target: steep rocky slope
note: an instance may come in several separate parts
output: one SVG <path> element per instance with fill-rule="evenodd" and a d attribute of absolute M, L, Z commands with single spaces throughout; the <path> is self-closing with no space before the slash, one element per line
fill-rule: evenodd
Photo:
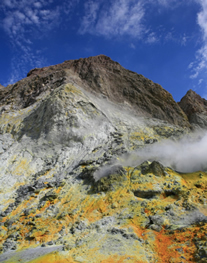
<path fill-rule="evenodd" d="M 191 173 L 183 173 L 173 170 L 174 167 L 165 167 L 156 160 L 142 160 L 139 155 L 143 149 L 167 140 L 176 141 L 188 134 L 193 141 L 195 135 L 190 133 L 190 125 L 184 112 L 173 100 L 171 95 L 161 87 L 140 75 L 126 70 L 109 58 L 101 56 L 73 61 L 67 61 L 62 64 L 41 69 L 35 69 L 29 72 L 28 77 L 13 85 L 0 89 L 1 116 L 0 123 L 0 262 L 103 262 L 206 262 L 207 256 L 206 235 L 207 210 L 207 174 L 204 170 Z"/>
<path fill-rule="evenodd" d="M 206 128 L 207 126 L 207 100 L 204 100 L 206 99 L 200 97 L 195 91 L 191 90 L 189 90 L 186 94 L 181 100 L 178 104 L 180 106 L 187 116 L 189 121 L 193 127 L 197 128 L 199 127 Z"/>
<path fill-rule="evenodd" d="M 78 85 L 91 92 L 101 94 L 113 102 L 122 104 L 124 103 L 131 107 L 141 115 L 158 118 L 159 119 L 166 120 L 173 124 L 177 124 L 181 126 L 188 126 L 188 124 L 186 116 L 174 100 L 171 95 L 159 85 L 154 83 L 148 79 L 138 74 L 125 69 L 119 64 L 113 61 L 108 57 L 101 55 L 100 56 L 83 59 L 67 61 L 61 64 L 40 69 L 36 69 L 32 70 L 28 73 L 28 77 L 11 86 L 7 87 L 7 89 L 0 90 L 0 99 L 1 105 L 12 105 L 14 109 L 19 109 L 27 107 L 32 104 L 41 97 L 63 84 L 68 82 Z"/>

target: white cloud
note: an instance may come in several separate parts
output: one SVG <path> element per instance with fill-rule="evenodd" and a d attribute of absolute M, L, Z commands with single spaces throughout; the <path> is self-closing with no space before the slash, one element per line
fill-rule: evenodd
<path fill-rule="evenodd" d="M 27 0 L 26 4 L 23 0 L 19 2 L 19 6 L 17 6 L 15 1 L 9 3 L 9 7 L 12 3 L 12 8 L 6 8 L 4 14 L 6 15 L 3 19 L 3 26 L 5 30 L 9 36 L 12 41 L 15 42 L 17 34 L 19 39 L 22 38 L 23 43 L 25 38 L 33 38 L 37 31 L 40 36 L 39 32 L 44 32 L 49 31 L 57 25 L 60 17 L 60 12 L 58 7 L 48 10 L 44 10 L 46 8 L 40 9 L 40 5 L 43 6 L 43 3 L 38 2 L 39 4 L 37 8 L 31 8 L 31 1 Z M 22 5 L 24 2 L 26 6 L 22 7 Z M 32 31 L 32 35 L 28 34 Z M 0 4 L 0 8 L 2 7 Z"/>
<path fill-rule="evenodd" d="M 12 1 L 10 0 L 4 0 L 3 3 L 4 4 L 9 7 L 11 8 L 12 6 Z"/>
<path fill-rule="evenodd" d="M 93 27 L 95 26 L 97 17 L 97 14 L 100 8 L 101 4 L 92 0 L 89 0 L 85 5 L 85 17 L 84 15 L 80 30 L 78 31 L 82 34 L 88 32 L 92 33 Z"/>
<path fill-rule="evenodd" d="M 151 44 L 155 43 L 159 41 L 159 38 L 157 37 L 155 32 L 152 32 L 148 34 L 146 41 L 147 43 Z"/>
<path fill-rule="evenodd" d="M 19 39 L 22 38 L 22 41 L 27 38 L 32 38 L 43 35 L 41 32 L 45 32 L 43 33 L 50 32 L 54 28 L 58 26 L 59 22 L 62 18 L 62 14 L 65 13 L 69 14 L 69 13 L 77 4 L 80 0 L 62 0 L 61 2 L 56 0 L 36 0 L 38 1 L 30 0 L 1 0 L 0 5 L 0 12 L 1 10 L 3 15 L 1 19 L 4 29 L 10 38 L 11 41 L 15 42 L 17 34 Z M 38 33 L 35 35 L 36 31 Z M 32 35 L 27 35 L 30 33 Z"/>
<path fill-rule="evenodd" d="M 167 8 L 174 9 L 183 4 L 183 3 L 187 3 L 187 0 L 179 0 L 181 1 L 175 0 L 145 0 L 145 3 L 148 3 L 155 6 L 157 8 L 155 9 L 164 8 L 162 9 Z M 192 1 L 194 0 L 188 0 L 188 3 Z"/>
<path fill-rule="evenodd" d="M 61 1 L 61 8 L 64 13 L 68 15 L 70 12 L 71 14 L 71 10 L 72 10 L 77 6 L 80 1 L 81 0 L 65 0 Z"/>
<path fill-rule="evenodd" d="M 15 11 L 17 12 L 15 13 L 17 18 L 20 20 L 24 21 L 25 19 L 25 15 L 19 11 Z"/>
<path fill-rule="evenodd" d="M 41 8 L 42 6 L 41 2 L 35 2 L 34 5 L 35 8 Z"/>
<path fill-rule="evenodd" d="M 48 10 L 41 10 L 40 13 L 42 16 L 44 18 L 50 15 L 50 11 Z"/>
<path fill-rule="evenodd" d="M 205 44 L 197 51 L 196 56 L 196 60 L 194 62 L 190 63 L 189 67 L 191 70 L 192 74 L 190 76 L 191 79 L 196 79 L 199 75 L 203 73 L 203 71 L 206 71 L 207 67 L 207 43 L 203 43 Z"/>
<path fill-rule="evenodd" d="M 92 35 L 103 36 L 109 38 L 124 36 L 129 36 L 137 39 L 141 39 L 145 42 L 150 43 L 155 43 L 161 40 L 165 40 L 164 34 L 155 34 L 155 30 L 159 31 L 159 27 L 164 25 L 159 25 L 157 29 L 152 30 L 151 26 L 149 24 L 150 17 L 149 16 L 149 11 L 156 13 L 165 12 L 168 8 L 174 9 L 181 5 L 185 0 L 181 1 L 173 0 L 109 0 L 106 1 L 102 0 L 87 0 L 85 4 L 85 11 L 79 31 L 79 33 L 84 34 L 88 33 Z M 188 37 L 183 37 L 181 43 L 181 40 L 175 40 L 180 44 L 185 45 Z M 174 40 L 175 36 L 168 35 L 168 40 Z"/>
<path fill-rule="evenodd" d="M 79 30 L 80 35 L 88 33 L 92 35 L 101 36 L 108 38 L 112 38 L 129 37 L 129 41 L 137 44 L 136 40 L 142 40 L 143 42 L 152 44 L 163 41 L 175 41 L 181 45 L 186 45 L 188 38 L 186 35 L 179 36 L 172 30 L 167 32 L 163 25 L 159 25 L 156 29 L 148 21 L 150 15 L 148 11 L 155 11 L 159 9 L 163 12 L 168 8 L 174 8 L 187 0 L 178 1 L 176 0 L 88 0 L 84 1 L 76 0 L 64 0 L 60 1 L 56 0 L 0 0 L 0 10 L 3 15 L 1 19 L 3 28 L 9 37 L 13 46 L 22 51 L 22 56 L 29 56 L 29 52 L 25 52 L 25 48 L 30 48 L 34 40 L 40 37 L 44 37 L 60 24 L 61 19 L 70 19 L 70 12 L 77 7 L 80 2 L 84 7 L 84 12 Z M 188 0 L 191 1 L 198 1 L 202 8 L 198 15 L 198 24 L 202 30 L 203 38 L 203 45 L 197 53 L 195 62 L 191 63 L 191 68 L 189 67 L 192 72 L 191 78 L 197 78 L 200 71 L 204 70 L 207 66 L 207 37 L 207 0 Z M 163 32 L 159 31 L 159 26 L 163 26 Z M 79 16 L 81 15 L 81 8 L 78 8 Z M 131 48 L 136 48 L 132 43 Z M 34 58 L 38 54 L 33 54 Z M 27 60 L 32 63 L 30 59 Z"/>
<path fill-rule="evenodd" d="M 203 81 L 203 79 L 199 79 L 198 85 L 200 85 Z"/>
<path fill-rule="evenodd" d="M 203 33 L 203 38 L 206 42 L 207 40 L 207 1 L 205 0 L 199 0 L 199 1 L 201 5 L 202 9 L 198 14 L 198 23 Z"/>
<path fill-rule="evenodd" d="M 186 46 L 186 45 L 188 38 L 188 37 L 184 34 L 181 40 L 181 44 L 182 46 Z"/>
<path fill-rule="evenodd" d="M 14 22 L 14 18 L 12 16 L 8 16 L 4 19 L 3 24 L 3 26 L 5 30 L 9 35 L 10 33 L 10 31 Z"/>
<path fill-rule="evenodd" d="M 158 4 L 166 7 L 172 6 L 172 4 L 174 4 L 178 1 L 176 0 L 157 0 L 156 2 L 155 0 L 155 4 L 157 1 Z"/>
<path fill-rule="evenodd" d="M 13 83 L 25 76 L 30 68 L 44 66 L 46 61 L 41 50 L 36 51 L 36 47 L 32 46 L 34 42 L 39 38 L 47 37 L 45 36 L 58 26 L 61 19 L 61 15 L 66 13 L 69 14 L 72 8 L 77 4 L 79 0 L 63 0 L 61 1 L 53 0 L 1 0 L 0 3 L 1 18 L 0 19 L 2 27 L 9 38 L 9 41 L 12 47 L 13 55 L 11 62 L 11 75 L 9 80 L 6 84 Z"/>
<path fill-rule="evenodd" d="M 23 78 L 21 77 L 26 77 L 26 75 L 22 75 L 22 72 L 27 73 L 28 71 L 28 65 L 32 68 L 45 66 L 47 64 L 47 60 L 42 56 L 42 52 L 40 50 L 39 52 L 37 51 L 35 52 L 28 46 L 23 45 L 16 53 L 16 55 L 12 58 L 11 63 L 11 73 L 9 78 L 7 82 L 3 84 L 5 85 L 3 86 L 7 86 L 8 84 L 12 84 L 21 79 Z M 22 43 L 18 43 L 20 48 L 20 44 Z"/>
<path fill-rule="evenodd" d="M 30 19 L 32 23 L 38 25 L 40 21 L 41 17 L 40 18 L 40 14 L 38 14 L 37 10 L 27 9 L 26 16 Z"/>
<path fill-rule="evenodd" d="M 202 73 L 206 74 L 207 68 L 207 0 L 196 0 L 196 2 L 200 4 L 201 8 L 201 9 L 197 16 L 197 22 L 200 28 L 202 35 L 202 42 L 201 46 L 196 53 L 195 60 L 194 62 L 190 63 L 189 67 L 191 71 L 190 79 L 197 79 Z M 198 81 L 198 85 L 200 85 L 201 84 L 199 80 Z"/>
<path fill-rule="evenodd" d="M 86 3 L 85 8 L 85 12 L 86 14 L 83 19 L 79 32 L 83 34 L 88 33 L 98 35 L 102 35 L 109 38 L 111 37 L 127 35 L 135 37 L 140 37 L 143 31 L 143 27 L 142 20 L 145 14 L 143 6 L 142 1 L 125 0 L 117 0 L 106 2 L 91 0 Z"/>

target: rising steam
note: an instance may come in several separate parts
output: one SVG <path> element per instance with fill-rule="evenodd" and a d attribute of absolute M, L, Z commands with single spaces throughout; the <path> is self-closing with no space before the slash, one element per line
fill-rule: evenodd
<path fill-rule="evenodd" d="M 171 167 L 175 170 L 182 172 L 194 172 L 199 170 L 203 171 L 207 170 L 207 133 L 203 134 L 194 134 L 194 136 L 186 137 L 179 141 L 166 140 L 160 143 L 155 143 L 135 152 L 131 155 L 127 157 L 122 158 L 122 165 L 130 165 L 134 166 L 139 164 L 146 160 L 150 160 L 151 161 L 155 160 L 161 162 L 165 166 Z"/>
<path fill-rule="evenodd" d="M 109 176 L 111 174 L 116 173 L 120 171 L 122 166 L 137 166 L 145 161 L 158 161 L 166 167 L 170 167 L 174 170 L 179 172 L 188 173 L 198 171 L 207 171 L 207 133 L 203 134 L 197 134 L 199 133 L 189 136 L 185 136 L 182 140 L 178 141 L 169 140 L 165 140 L 159 143 L 156 143 L 128 154 L 123 155 L 119 157 L 119 160 L 113 161 L 113 164 L 102 167 L 94 173 L 94 178 L 97 182 L 100 178 Z"/>

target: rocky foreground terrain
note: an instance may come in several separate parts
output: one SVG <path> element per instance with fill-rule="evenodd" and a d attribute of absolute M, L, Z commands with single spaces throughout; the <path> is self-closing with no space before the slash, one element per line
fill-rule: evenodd
<path fill-rule="evenodd" d="M 198 154 L 206 142 L 207 116 L 207 101 L 191 90 L 177 104 L 171 95 L 159 85 L 138 74 L 125 69 L 120 64 L 103 55 L 96 57 L 67 61 L 61 64 L 40 69 L 31 70 L 26 78 L 6 87 L 0 86 L 0 262 L 28 262 L 32 263 L 59 262 L 107 263 L 111 262 L 164 263 L 207 262 L 207 171 L 207 156 Z"/>

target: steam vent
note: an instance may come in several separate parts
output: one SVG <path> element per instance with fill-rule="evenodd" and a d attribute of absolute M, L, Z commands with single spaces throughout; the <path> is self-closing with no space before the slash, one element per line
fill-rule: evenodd
<path fill-rule="evenodd" d="M 26 77 L 15 84 L 4 87 L 0 84 L 0 262 L 9 263 L 113 263 L 168 263 L 207 262 L 207 157 L 202 149 L 207 147 L 207 101 L 191 90 L 177 104 L 171 95 L 159 85 L 141 75 L 125 69 L 118 63 L 103 55 L 83 59 L 66 61 L 62 64 L 31 70 Z"/>

